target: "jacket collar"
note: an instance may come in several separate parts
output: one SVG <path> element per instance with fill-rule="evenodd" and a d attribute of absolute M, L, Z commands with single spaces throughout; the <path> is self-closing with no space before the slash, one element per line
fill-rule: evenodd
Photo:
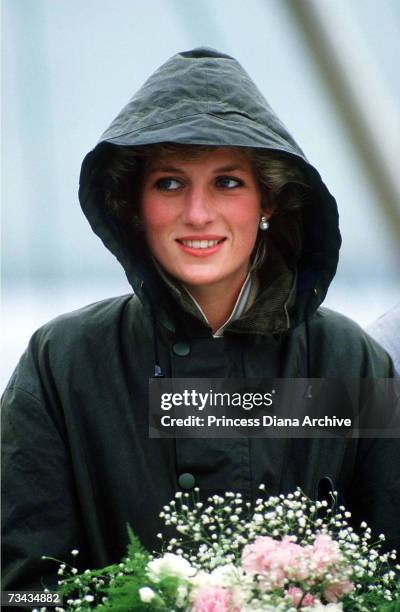
<path fill-rule="evenodd" d="M 257 334 L 266 335 L 286 332 L 291 326 L 290 311 L 295 301 L 296 274 L 288 269 L 280 253 L 271 251 L 267 257 L 266 268 L 263 272 L 257 271 L 252 272 L 253 278 L 247 299 L 244 307 L 226 322 L 223 326 L 223 333 L 244 334 Z M 166 293 L 173 299 L 169 304 L 165 302 L 168 312 L 162 312 L 162 307 L 158 309 L 157 315 L 160 320 L 174 321 L 173 327 L 182 329 L 182 325 L 189 330 L 195 330 L 196 336 L 202 328 L 202 335 L 212 336 L 212 330 L 197 303 L 183 286 L 161 268 L 155 260 L 154 266 L 164 286 Z"/>

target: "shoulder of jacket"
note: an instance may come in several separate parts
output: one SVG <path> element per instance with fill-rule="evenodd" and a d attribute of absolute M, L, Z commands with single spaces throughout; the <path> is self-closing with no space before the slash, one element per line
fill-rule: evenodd
<path fill-rule="evenodd" d="M 319 307 L 309 319 L 309 324 L 314 327 L 329 331 L 334 331 L 340 333 L 365 334 L 359 324 L 350 318 L 343 314 L 325 307 Z"/>
<path fill-rule="evenodd" d="M 379 352 L 384 352 L 382 348 L 358 323 L 345 315 L 325 307 L 320 307 L 309 319 L 310 330 L 322 336 L 326 335 L 332 338 L 334 337 L 336 343 L 340 341 L 345 343 L 348 347 L 349 343 L 372 346 Z"/>
<path fill-rule="evenodd" d="M 71 338 L 75 334 L 79 335 L 86 332 L 97 331 L 105 331 L 107 327 L 112 327 L 116 325 L 127 307 L 132 303 L 132 305 L 139 301 L 137 297 L 133 294 L 126 295 L 105 299 L 85 306 L 73 311 L 62 314 L 49 321 L 39 328 L 32 336 L 33 341 L 60 337 Z"/>
<path fill-rule="evenodd" d="M 332 357 L 349 365 L 353 362 L 357 362 L 366 372 L 370 372 L 371 376 L 392 376 L 394 372 L 392 361 L 387 353 L 357 322 L 342 314 L 325 307 L 320 307 L 308 320 L 311 337 L 313 342 L 317 340 L 321 348 L 326 347 Z"/>
<path fill-rule="evenodd" d="M 13 389 L 29 394 L 38 400 L 42 396 L 40 379 L 68 376 L 72 368 L 80 369 L 88 360 L 105 353 L 104 359 L 118 346 L 123 320 L 130 319 L 126 324 L 132 328 L 132 321 L 138 321 L 138 327 L 143 327 L 140 317 L 143 306 L 135 294 L 129 294 L 99 301 L 68 313 L 63 314 L 51 320 L 35 331 L 7 386 L 6 391 Z"/>
<path fill-rule="evenodd" d="M 121 335 L 121 330 L 128 328 L 134 341 L 136 333 L 142 332 L 146 327 L 145 319 L 148 318 L 145 307 L 135 294 L 129 294 L 121 296 L 105 299 L 61 315 L 43 325 L 33 335 L 30 341 L 28 349 L 42 357 L 47 356 L 49 360 L 72 359 L 76 356 L 81 356 L 90 351 L 96 351 L 97 355 L 118 345 Z"/>
<path fill-rule="evenodd" d="M 84 353 L 89 348 L 95 349 L 97 353 L 107 341 L 111 342 L 118 334 L 122 320 L 126 311 L 130 306 L 134 307 L 139 300 L 134 294 L 105 299 L 66 313 L 62 314 L 44 324 L 36 330 L 30 339 L 27 349 L 20 361 L 20 366 L 28 357 L 38 364 L 43 362 L 56 364 L 61 360 L 65 363 Z"/>

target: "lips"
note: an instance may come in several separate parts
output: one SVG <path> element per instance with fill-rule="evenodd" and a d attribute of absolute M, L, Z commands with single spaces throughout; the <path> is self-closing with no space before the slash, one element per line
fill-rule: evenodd
<path fill-rule="evenodd" d="M 207 256 L 219 251 L 223 243 L 227 239 L 224 237 L 206 236 L 186 237 L 175 239 L 181 249 L 186 253 L 196 256 Z"/>

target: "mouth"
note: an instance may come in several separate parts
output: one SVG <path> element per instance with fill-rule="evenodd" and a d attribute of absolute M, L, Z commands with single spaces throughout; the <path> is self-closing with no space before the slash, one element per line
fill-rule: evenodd
<path fill-rule="evenodd" d="M 225 240 L 225 238 L 220 239 L 211 240 L 207 239 L 197 239 L 195 240 L 187 239 L 178 240 L 179 243 L 190 248 L 197 249 L 205 249 L 213 247 Z"/>
<path fill-rule="evenodd" d="M 189 238 L 175 239 L 180 248 L 185 252 L 191 255 L 198 256 L 203 256 L 210 255 L 218 251 L 219 251 L 226 239 L 225 237 L 219 238 L 202 237 L 200 238 Z"/>

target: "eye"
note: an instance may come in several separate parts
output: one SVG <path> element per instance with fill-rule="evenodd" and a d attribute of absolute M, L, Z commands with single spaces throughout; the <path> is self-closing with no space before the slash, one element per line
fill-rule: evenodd
<path fill-rule="evenodd" d="M 220 176 L 222 177 L 217 177 L 216 181 L 216 185 L 219 187 L 227 189 L 233 189 L 244 185 L 243 181 L 237 178 L 228 176 Z"/>
<path fill-rule="evenodd" d="M 161 178 L 156 181 L 155 185 L 156 189 L 160 190 L 161 191 L 174 191 L 178 189 L 182 186 L 182 183 L 178 180 L 174 178 L 166 177 L 165 178 Z"/>

